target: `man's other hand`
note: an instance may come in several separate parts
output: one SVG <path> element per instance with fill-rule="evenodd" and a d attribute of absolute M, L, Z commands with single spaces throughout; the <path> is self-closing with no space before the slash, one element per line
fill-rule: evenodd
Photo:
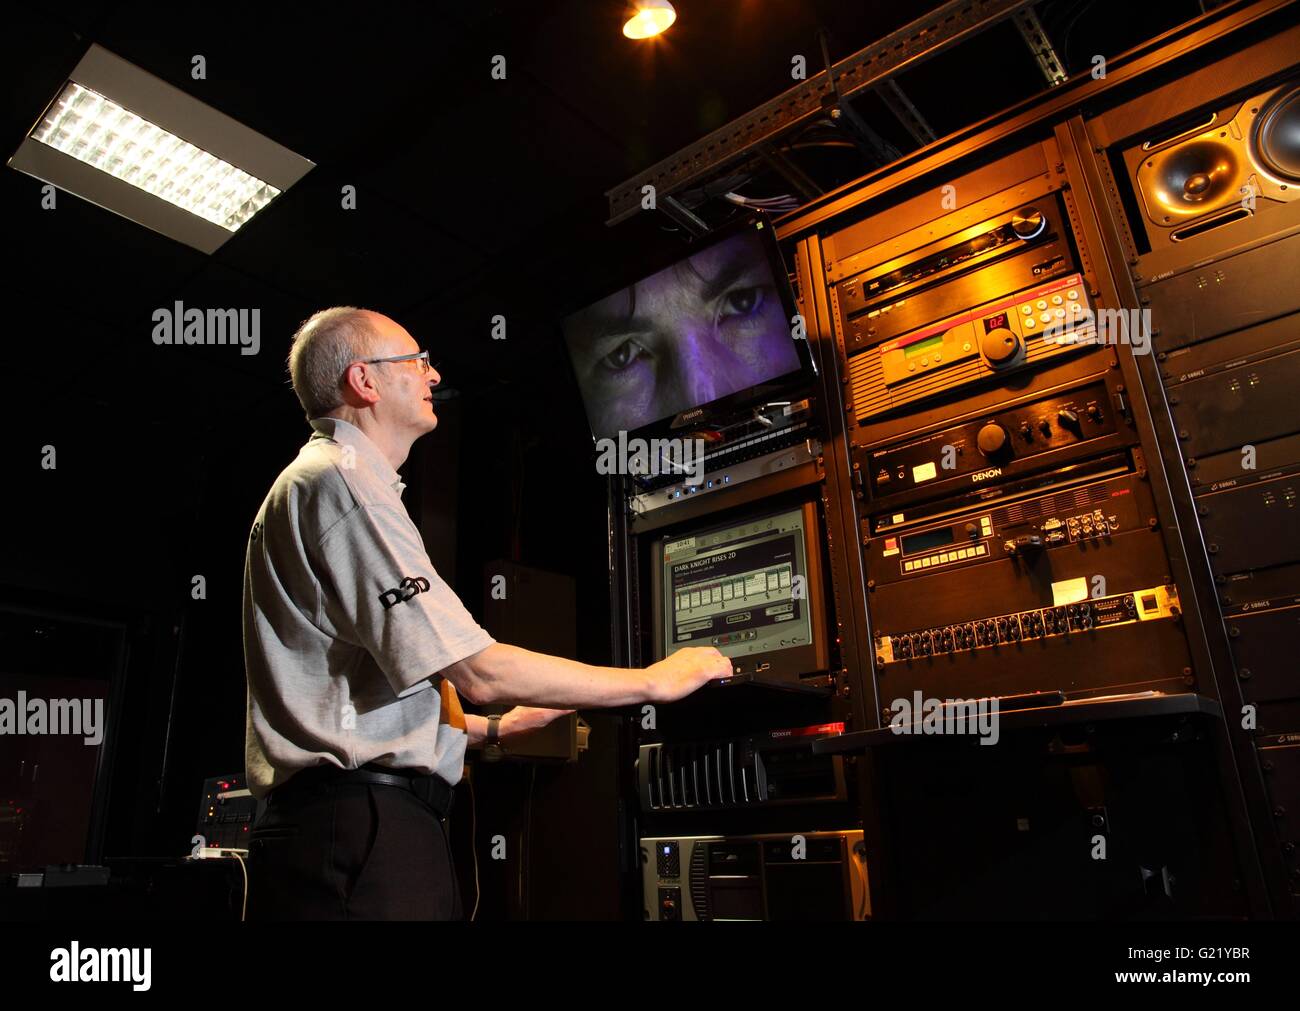
<path fill-rule="evenodd" d="M 517 706 L 502 715 L 500 733 L 504 737 L 543 728 L 558 718 L 576 712 L 572 709 L 557 709 Z"/>
<path fill-rule="evenodd" d="M 711 681 L 732 676 L 734 672 L 731 660 L 714 647 L 686 647 L 647 668 L 647 672 L 651 679 L 650 702 L 671 702 L 685 697 Z"/>

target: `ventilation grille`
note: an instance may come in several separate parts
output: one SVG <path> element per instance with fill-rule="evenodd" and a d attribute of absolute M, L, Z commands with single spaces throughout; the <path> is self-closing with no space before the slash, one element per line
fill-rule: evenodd
<path fill-rule="evenodd" d="M 689 867 L 689 892 L 696 918 L 700 921 L 708 921 L 712 919 L 709 897 L 707 859 L 708 843 L 701 843 L 693 846 Z"/>
<path fill-rule="evenodd" d="M 874 348 L 850 358 L 848 368 L 853 414 L 860 422 L 910 403 L 930 399 L 981 380 L 995 380 L 1008 373 L 991 371 L 978 356 L 943 370 L 920 376 L 891 390 L 885 382 L 879 349 Z M 1089 324 L 1073 330 L 1076 343 L 1060 343 L 1035 338 L 1027 342 L 1024 360 L 1013 372 L 1052 357 L 1094 347 L 1095 328 Z"/>
<path fill-rule="evenodd" d="M 672 810 L 743 807 L 761 803 L 767 800 L 761 760 L 757 753 L 747 750 L 743 741 L 726 741 L 706 744 L 649 744 L 641 746 L 639 762 L 646 773 L 642 780 L 642 803 L 650 810 Z"/>

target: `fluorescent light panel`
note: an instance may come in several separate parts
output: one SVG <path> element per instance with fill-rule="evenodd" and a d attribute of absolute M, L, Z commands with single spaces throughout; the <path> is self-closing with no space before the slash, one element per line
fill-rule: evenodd
<path fill-rule="evenodd" d="M 10 160 L 10 166 L 204 252 L 213 253 L 241 227 L 315 166 L 312 162 L 94 44 L 69 75 L 69 81 Z"/>
<path fill-rule="evenodd" d="M 34 139 L 233 232 L 280 194 L 280 190 L 121 107 L 103 96 L 74 82 L 69 83 L 31 135 Z"/>

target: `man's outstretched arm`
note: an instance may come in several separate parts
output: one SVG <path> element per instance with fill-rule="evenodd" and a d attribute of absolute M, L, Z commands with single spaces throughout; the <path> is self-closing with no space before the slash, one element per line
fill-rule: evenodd
<path fill-rule="evenodd" d="M 501 643 L 495 643 L 438 673 L 449 679 L 463 697 L 476 704 L 511 704 L 561 710 L 626 706 L 646 702 L 670 702 L 685 697 L 712 680 L 728 677 L 733 673 L 731 662 L 713 647 L 687 647 L 646 668 L 619 668 L 594 666 Z"/>

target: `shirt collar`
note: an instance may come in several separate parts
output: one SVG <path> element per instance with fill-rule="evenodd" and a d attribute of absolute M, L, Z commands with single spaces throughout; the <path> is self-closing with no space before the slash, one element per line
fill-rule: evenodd
<path fill-rule="evenodd" d="M 400 494 L 406 487 L 389 461 L 373 442 L 355 425 L 335 417 L 318 417 L 309 422 L 314 431 L 312 440 L 328 438 L 340 444 L 354 447 L 357 457 L 378 477 Z"/>

